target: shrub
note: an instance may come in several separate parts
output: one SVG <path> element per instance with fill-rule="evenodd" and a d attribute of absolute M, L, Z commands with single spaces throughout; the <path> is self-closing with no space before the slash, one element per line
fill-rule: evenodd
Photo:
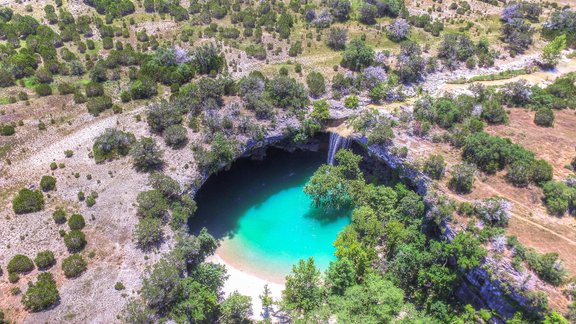
<path fill-rule="evenodd" d="M 397 42 L 401 41 L 405 39 L 409 36 L 410 32 L 410 25 L 405 19 L 399 18 L 387 27 L 387 35 L 389 39 L 395 42 Z"/>
<path fill-rule="evenodd" d="M 100 163 L 106 160 L 115 158 L 118 156 L 124 156 L 128 154 L 132 145 L 135 141 L 135 136 L 131 133 L 122 131 L 112 128 L 107 128 L 101 135 L 96 138 L 92 148 L 96 163 Z"/>
<path fill-rule="evenodd" d="M 544 201 L 547 208 L 550 213 L 554 215 L 560 216 L 564 215 L 570 206 L 574 204 L 574 200 L 576 196 L 575 189 L 568 187 L 565 183 L 554 181 L 550 181 L 543 185 L 544 197 Z"/>
<path fill-rule="evenodd" d="M 34 264 L 30 258 L 26 256 L 21 254 L 16 254 L 18 255 L 13 256 L 11 260 L 9 262 L 7 266 L 7 269 L 9 273 L 21 274 L 22 273 L 27 273 L 33 270 L 34 268 Z"/>
<path fill-rule="evenodd" d="M 446 164 L 442 155 L 432 154 L 427 159 L 424 164 L 424 172 L 433 179 L 438 180 L 442 179 L 444 176 Z"/>
<path fill-rule="evenodd" d="M 480 202 L 476 202 L 474 207 L 477 214 L 485 221 L 491 224 L 496 224 L 502 226 L 507 225 L 509 218 L 510 220 L 511 214 L 512 204 L 507 200 L 501 197 L 491 197 L 484 200 Z"/>
<path fill-rule="evenodd" d="M 52 217 L 53 219 L 56 224 L 62 224 L 66 222 L 66 213 L 64 209 L 62 208 L 58 208 L 53 212 Z"/>
<path fill-rule="evenodd" d="M 325 81 L 323 75 L 319 72 L 314 72 L 314 71 L 309 73 L 306 80 L 309 91 L 312 97 L 319 97 L 323 95 L 324 94 L 326 90 L 325 85 Z"/>
<path fill-rule="evenodd" d="M 115 286 L 114 284 L 114 289 L 117 290 L 124 290 L 125 288 L 124 284 L 121 282 L 116 282 Z"/>
<path fill-rule="evenodd" d="M 467 193 L 471 192 L 474 183 L 475 177 L 476 168 L 472 165 L 467 163 L 462 163 L 455 166 L 452 171 L 452 177 L 449 182 L 449 187 L 453 190 L 459 193 Z"/>
<path fill-rule="evenodd" d="M 72 278 L 77 277 L 85 271 L 87 267 L 87 263 L 80 254 L 74 254 L 62 260 L 62 269 L 64 273 L 67 278 Z"/>
<path fill-rule="evenodd" d="M 526 260 L 530 268 L 536 272 L 539 278 L 555 286 L 563 284 L 567 276 L 567 272 L 559 258 L 558 253 L 548 253 L 541 255 L 534 251 L 532 249 L 526 253 Z"/>
<path fill-rule="evenodd" d="M 75 93 L 76 89 L 74 85 L 69 83 L 64 82 L 59 84 L 58 85 L 58 91 L 60 95 L 65 95 Z"/>
<path fill-rule="evenodd" d="M 331 28 L 328 35 L 327 41 L 327 45 L 331 48 L 335 50 L 340 50 L 344 49 L 346 44 L 347 38 L 347 33 L 346 29 L 342 28 Z"/>
<path fill-rule="evenodd" d="M 133 158 L 134 166 L 140 171 L 149 171 L 160 168 L 163 164 L 162 158 L 163 152 L 159 150 L 155 142 L 152 138 L 143 137 L 135 143 L 130 150 L 130 154 Z"/>
<path fill-rule="evenodd" d="M 532 181 L 538 185 L 541 185 L 548 181 L 552 180 L 553 174 L 553 168 L 549 163 L 544 160 L 540 159 L 532 162 L 531 166 L 532 172 Z"/>
<path fill-rule="evenodd" d="M 99 96 L 101 97 L 97 97 L 89 98 L 86 105 L 88 112 L 95 116 L 98 116 L 99 114 L 112 107 L 112 99 L 108 96 Z"/>
<path fill-rule="evenodd" d="M 153 189 L 160 191 L 166 199 L 176 199 L 180 195 L 181 189 L 179 183 L 175 180 L 162 173 L 156 172 L 149 175 L 149 182 Z"/>
<path fill-rule="evenodd" d="M 56 284 L 51 273 L 49 272 L 39 273 L 36 283 L 30 283 L 30 284 L 22 299 L 22 302 L 27 310 L 34 312 L 45 310 L 57 304 L 60 298 Z"/>
<path fill-rule="evenodd" d="M 55 178 L 51 176 L 42 176 L 40 183 L 40 185 L 41 189 L 45 192 L 50 191 L 55 189 L 56 185 L 56 178 Z"/>
<path fill-rule="evenodd" d="M 368 135 L 368 144 L 370 145 L 374 144 L 379 145 L 385 145 L 389 144 L 394 137 L 394 133 L 392 129 L 391 125 L 389 121 L 383 121 L 385 122 L 380 122 L 375 125 L 372 129 Z"/>
<path fill-rule="evenodd" d="M 534 123 L 539 126 L 546 127 L 552 127 L 554 123 L 554 119 L 555 119 L 553 111 L 551 109 L 543 108 L 536 111 L 534 119 Z"/>
<path fill-rule="evenodd" d="M 146 217 L 163 219 L 166 216 L 168 208 L 168 203 L 162 192 L 160 190 L 152 189 L 154 190 L 144 191 L 139 193 L 137 197 L 138 209 L 138 213 L 141 217 L 146 218 Z"/>
<path fill-rule="evenodd" d="M 80 214 L 73 214 L 68 220 L 68 225 L 71 230 L 82 230 L 85 226 L 85 221 L 84 217 Z"/>
<path fill-rule="evenodd" d="M 82 231 L 78 230 L 70 230 L 64 237 L 64 242 L 68 250 L 72 253 L 74 253 L 79 252 L 83 250 L 87 243 L 85 238 L 85 234 Z"/>
<path fill-rule="evenodd" d="M 44 207 L 44 200 L 42 192 L 38 190 L 33 191 L 26 188 L 22 188 L 12 202 L 13 209 L 16 214 L 23 214 L 36 212 L 42 210 Z"/>
<path fill-rule="evenodd" d="M 149 249 L 161 242 L 163 238 L 163 234 L 162 221 L 159 219 L 147 217 L 147 218 L 140 219 L 139 223 L 135 227 L 133 235 L 137 245 L 141 248 L 145 250 Z"/>
<path fill-rule="evenodd" d="M 37 84 L 34 89 L 37 95 L 41 96 L 39 97 L 47 96 L 52 94 L 52 89 L 50 85 L 46 84 Z"/>
<path fill-rule="evenodd" d="M 85 85 L 85 93 L 88 98 L 99 97 L 104 95 L 104 90 L 103 86 L 99 83 L 94 82 L 90 82 Z"/>
<path fill-rule="evenodd" d="M 161 132 L 170 126 L 174 125 L 181 124 L 182 120 L 182 112 L 176 104 L 170 102 L 162 101 L 159 103 L 155 103 L 149 106 L 147 113 L 147 120 L 148 124 L 153 131 L 157 132 Z"/>
<path fill-rule="evenodd" d="M 344 100 L 344 104 L 346 108 L 351 109 L 356 109 L 359 105 L 359 100 L 358 96 L 354 95 L 353 95 L 346 97 Z"/>
<path fill-rule="evenodd" d="M 359 71 L 362 69 L 371 65 L 373 61 L 374 57 L 374 50 L 363 41 L 359 39 L 354 39 L 348 45 L 346 49 L 342 55 L 341 65 L 345 67 L 354 71 Z"/>
<path fill-rule="evenodd" d="M 133 82 L 130 89 L 131 96 L 133 100 L 143 99 L 147 99 L 152 97 L 157 94 L 157 87 L 156 82 L 149 78 L 142 78 Z"/>
<path fill-rule="evenodd" d="M 188 141 L 186 129 L 180 125 L 171 125 L 164 131 L 163 135 L 165 143 L 169 146 L 175 149 L 182 148 Z"/>
<path fill-rule="evenodd" d="M 530 182 L 532 178 L 532 170 L 530 162 L 524 160 L 520 160 L 515 162 L 508 166 L 507 180 L 517 187 L 523 187 L 527 186 Z"/>
<path fill-rule="evenodd" d="M 15 129 L 14 125 L 8 124 L 3 124 L 5 125 L 0 125 L 0 135 L 5 136 L 10 136 L 15 134 Z"/>
<path fill-rule="evenodd" d="M 266 89 L 273 104 L 281 108 L 298 109 L 305 107 L 308 103 L 308 97 L 306 91 L 303 86 L 294 79 L 287 76 L 278 75 L 269 82 Z"/>
<path fill-rule="evenodd" d="M 47 269 L 53 266 L 56 262 L 53 252 L 48 250 L 46 250 L 38 253 L 34 260 L 34 264 L 35 263 L 37 268 L 42 270 Z"/>

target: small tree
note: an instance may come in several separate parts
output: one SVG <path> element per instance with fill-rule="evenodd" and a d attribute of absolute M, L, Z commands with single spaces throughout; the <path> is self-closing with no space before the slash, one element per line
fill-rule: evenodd
<path fill-rule="evenodd" d="M 87 243 L 83 232 L 79 230 L 72 230 L 65 234 L 64 239 L 65 244 L 68 250 L 72 253 L 74 253 L 79 252 L 83 250 Z"/>
<path fill-rule="evenodd" d="M 85 271 L 87 267 L 87 263 L 80 254 L 74 254 L 62 260 L 62 269 L 64 273 L 67 278 L 72 278 L 77 277 Z"/>
<path fill-rule="evenodd" d="M 23 214 L 36 212 L 42 210 L 44 207 L 44 200 L 42 192 L 38 190 L 33 191 L 26 188 L 22 188 L 12 202 L 13 209 L 16 214 Z"/>
<path fill-rule="evenodd" d="M 11 260 L 9 262 L 7 266 L 7 269 L 9 273 L 13 273 L 17 274 L 22 273 L 27 273 L 33 270 L 34 268 L 34 264 L 30 258 L 26 256 L 21 254 L 16 254 L 18 255 L 13 256 Z"/>
<path fill-rule="evenodd" d="M 56 224 L 62 224 L 66 222 L 66 213 L 64 209 L 62 208 L 57 208 L 53 213 L 52 215 L 53 219 Z"/>
<path fill-rule="evenodd" d="M 157 88 L 156 82 L 149 78 L 142 78 L 134 81 L 131 86 L 130 89 L 131 96 L 133 100 L 143 99 L 147 99 L 153 97 L 158 93 Z"/>
<path fill-rule="evenodd" d="M 164 197 L 171 200 L 176 199 L 180 195 L 181 189 L 179 183 L 175 180 L 168 176 L 160 172 L 156 172 L 149 175 L 149 183 L 153 189 L 160 191 Z"/>
<path fill-rule="evenodd" d="M 424 172 L 433 179 L 437 180 L 441 180 L 444 176 L 445 171 L 446 167 L 446 164 L 442 155 L 436 154 L 432 154 L 427 159 L 424 164 Z"/>
<path fill-rule="evenodd" d="M 553 39 L 552 41 L 543 48 L 541 58 L 543 63 L 547 66 L 553 67 L 553 66 L 557 65 L 561 55 L 561 51 L 565 49 L 567 39 L 565 34 L 562 34 Z"/>
<path fill-rule="evenodd" d="M 449 182 L 449 187 L 453 190 L 459 193 L 467 193 L 471 192 L 474 183 L 476 170 L 475 166 L 464 162 L 455 166 L 452 171 L 452 177 Z"/>
<path fill-rule="evenodd" d="M 319 72 L 314 72 L 314 71 L 309 73 L 306 80 L 310 95 L 314 97 L 319 97 L 326 93 L 325 81 L 323 75 Z"/>
<path fill-rule="evenodd" d="M 149 217 L 145 217 L 139 221 L 134 230 L 133 235 L 134 239 L 139 247 L 145 250 L 147 250 L 158 244 L 163 241 L 164 234 L 162 224 L 162 220 L 160 219 Z"/>
<path fill-rule="evenodd" d="M 294 265 L 291 274 L 286 277 L 286 285 L 283 293 L 283 301 L 286 308 L 291 311 L 302 312 L 306 313 L 315 309 L 321 305 L 322 297 L 324 292 L 321 283 L 320 271 L 317 269 L 313 257 L 306 260 L 300 260 L 297 265 Z"/>
<path fill-rule="evenodd" d="M 188 140 L 187 136 L 187 132 L 185 128 L 181 125 L 172 125 L 164 130 L 163 135 L 164 140 L 167 145 L 175 149 L 181 148 L 185 146 Z"/>
<path fill-rule="evenodd" d="M 56 188 L 56 178 L 55 178 L 51 176 L 42 176 L 40 183 L 40 185 L 41 189 L 45 192 L 53 190 Z"/>
<path fill-rule="evenodd" d="M 249 319 L 252 315 L 252 308 L 251 297 L 242 295 L 235 290 L 230 296 L 223 301 L 220 306 L 221 315 L 221 319 L 222 323 L 243 323 L 250 320 Z"/>
<path fill-rule="evenodd" d="M 56 262 L 53 252 L 48 250 L 46 250 L 38 253 L 34 260 L 35 265 L 36 264 L 37 268 L 43 270 L 48 269 L 53 266 Z"/>
<path fill-rule="evenodd" d="M 347 33 L 346 29 L 340 28 L 331 28 L 328 35 L 327 41 L 327 45 L 331 48 L 335 50 L 340 50 L 344 49 L 346 44 L 347 38 Z"/>
<path fill-rule="evenodd" d="M 492 224 L 496 224 L 502 226 L 507 225 L 509 218 L 510 220 L 511 214 L 512 204 L 507 200 L 501 197 L 493 197 L 482 200 L 484 201 L 475 203 L 475 210 L 478 215 L 485 221 Z"/>
<path fill-rule="evenodd" d="M 167 213 L 168 207 L 168 203 L 161 191 L 154 189 L 155 190 L 150 190 L 139 193 L 137 197 L 138 209 L 138 214 L 144 218 L 148 217 L 162 219 Z"/>
<path fill-rule="evenodd" d="M 68 220 L 68 224 L 70 229 L 73 230 L 82 230 L 85 226 L 85 222 L 84 217 L 80 214 L 73 214 Z"/>
<path fill-rule="evenodd" d="M 130 151 L 135 166 L 137 170 L 142 171 L 149 171 L 160 168 L 163 164 L 162 158 L 163 152 L 159 150 L 155 142 L 152 138 L 143 137 L 135 143 Z"/>
<path fill-rule="evenodd" d="M 51 273 L 49 272 L 39 273 L 36 283 L 30 283 L 28 289 L 22 298 L 22 302 L 27 310 L 34 312 L 45 310 L 57 304 L 60 298 L 56 284 Z"/>
<path fill-rule="evenodd" d="M 353 39 L 348 45 L 342 56 L 341 65 L 345 67 L 354 71 L 359 71 L 362 69 L 371 65 L 374 59 L 374 52 L 372 48 L 363 41 L 359 39 Z"/>
<path fill-rule="evenodd" d="M 539 126 L 546 127 L 552 127 L 554 123 L 555 118 L 554 113 L 551 109 L 547 108 L 541 108 L 536 111 L 534 119 L 534 123 Z"/>
<path fill-rule="evenodd" d="M 112 128 L 107 128 L 101 135 L 97 137 L 93 145 L 92 149 L 96 163 L 101 163 L 108 159 L 112 159 L 118 156 L 124 156 L 128 154 L 132 145 L 135 141 L 135 137 L 132 133 L 120 131 L 120 130 Z"/>

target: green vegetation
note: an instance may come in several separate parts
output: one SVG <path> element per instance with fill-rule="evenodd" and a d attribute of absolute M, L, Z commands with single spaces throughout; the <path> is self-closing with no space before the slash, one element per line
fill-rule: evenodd
<path fill-rule="evenodd" d="M 82 230 L 85 226 L 85 222 L 84 217 L 80 214 L 72 214 L 70 218 L 68 220 L 68 225 L 71 231 L 72 230 Z"/>
<path fill-rule="evenodd" d="M 22 298 L 22 302 L 27 310 L 34 312 L 45 310 L 57 304 L 60 298 L 55 282 L 51 273 L 49 272 L 44 272 L 39 274 L 35 283 L 30 283 L 27 290 Z"/>
<path fill-rule="evenodd" d="M 26 256 L 21 254 L 18 254 L 12 257 L 7 266 L 7 269 L 9 273 L 19 274 L 23 273 L 27 273 L 33 270 L 34 268 L 34 264 L 30 258 Z"/>
<path fill-rule="evenodd" d="M 52 217 L 53 219 L 56 224 L 64 224 L 66 221 L 67 220 L 66 215 L 66 211 L 62 208 L 58 208 L 53 212 Z"/>
<path fill-rule="evenodd" d="M 52 266 L 56 264 L 56 260 L 55 260 L 53 252 L 48 250 L 38 252 L 34 260 L 34 264 L 35 263 L 37 268 L 43 270 L 51 268 Z"/>
<path fill-rule="evenodd" d="M 55 178 L 51 176 L 42 176 L 40 183 L 41 190 L 45 192 L 53 190 L 56 188 L 56 178 Z"/>
<path fill-rule="evenodd" d="M 95 161 L 99 163 L 116 158 L 120 156 L 126 156 L 129 152 L 132 145 L 135 141 L 135 138 L 133 134 L 110 128 L 104 131 L 101 135 L 96 138 L 92 148 Z"/>
<path fill-rule="evenodd" d="M 12 201 L 12 205 L 13 209 L 16 214 L 24 214 L 36 212 L 42 210 L 44 207 L 44 200 L 42 192 L 38 190 L 33 191 L 26 188 L 22 188 L 17 194 Z"/>
<path fill-rule="evenodd" d="M 83 250 L 87 243 L 86 240 L 85 235 L 82 231 L 78 230 L 70 230 L 64 237 L 64 242 L 68 250 L 72 253 L 74 253 L 79 252 Z"/>
<path fill-rule="evenodd" d="M 67 278 L 74 278 L 80 276 L 87 268 L 87 263 L 80 254 L 73 254 L 62 261 L 62 269 L 64 273 Z"/>

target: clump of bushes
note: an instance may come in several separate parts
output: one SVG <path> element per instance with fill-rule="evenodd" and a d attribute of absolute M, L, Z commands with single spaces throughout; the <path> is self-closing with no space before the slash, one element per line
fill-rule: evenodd
<path fill-rule="evenodd" d="M 44 272 L 39 274 L 36 283 L 30 283 L 28 289 L 22 298 L 22 302 L 27 310 L 34 312 L 45 310 L 57 304 L 60 298 L 55 282 L 51 273 L 49 272 Z"/>
<path fill-rule="evenodd" d="M 66 258 L 62 262 L 62 269 L 64 273 L 67 278 L 73 278 L 77 277 L 84 272 L 87 268 L 87 263 L 80 254 L 76 253 Z"/>
<path fill-rule="evenodd" d="M 16 214 L 23 214 L 36 212 L 42 210 L 44 207 L 44 200 L 42 192 L 38 190 L 33 191 L 26 188 L 22 188 L 18 193 L 12 202 L 13 209 Z"/>
<path fill-rule="evenodd" d="M 53 252 L 48 250 L 46 250 L 38 253 L 34 259 L 34 263 L 35 263 L 37 268 L 43 270 L 47 269 L 53 266 L 56 262 Z"/>
<path fill-rule="evenodd" d="M 549 213 L 559 216 L 563 215 L 568 211 L 576 209 L 576 188 L 570 187 L 566 184 L 562 182 L 554 181 L 550 181 L 545 183 L 543 187 L 544 197 L 544 201 Z"/>
<path fill-rule="evenodd" d="M 56 178 L 55 178 L 51 176 L 42 176 L 40 183 L 40 185 L 41 189 L 45 192 L 50 191 L 55 189 L 56 185 Z"/>

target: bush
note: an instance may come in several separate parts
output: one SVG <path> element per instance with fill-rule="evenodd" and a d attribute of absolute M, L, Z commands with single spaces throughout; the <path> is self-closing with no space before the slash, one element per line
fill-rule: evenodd
<path fill-rule="evenodd" d="M 527 186 L 530 182 L 532 178 L 532 168 L 530 162 L 524 160 L 520 160 L 515 162 L 508 166 L 508 172 L 506 176 L 508 181 L 512 183 L 515 186 L 519 187 L 523 187 Z"/>
<path fill-rule="evenodd" d="M 153 190 L 144 191 L 139 193 L 137 197 L 138 209 L 138 213 L 141 217 L 146 218 L 146 217 L 163 219 L 166 215 L 168 210 L 168 202 L 160 190 L 153 189 Z"/>
<path fill-rule="evenodd" d="M 165 143 L 169 146 L 176 149 L 181 148 L 186 145 L 187 141 L 188 141 L 186 129 L 180 125 L 172 125 L 165 129 L 163 135 Z"/>
<path fill-rule="evenodd" d="M 155 142 L 152 138 L 143 137 L 136 142 L 130 150 L 130 154 L 133 158 L 134 166 L 140 171 L 149 171 L 160 168 L 163 164 L 162 158 L 163 152 L 159 150 Z"/>
<path fill-rule="evenodd" d="M 44 207 L 44 200 L 42 192 L 38 190 L 33 191 L 26 188 L 22 188 L 12 202 L 13 209 L 16 214 L 23 214 L 36 212 L 42 210 Z"/>
<path fill-rule="evenodd" d="M 42 176 L 40 183 L 40 185 L 41 189 L 45 192 L 50 191 L 55 189 L 56 185 L 56 178 L 55 178 L 51 176 Z"/>
<path fill-rule="evenodd" d="M 84 217 L 80 214 L 73 214 L 68 220 L 68 225 L 71 230 L 82 230 L 85 226 L 85 221 Z"/>
<path fill-rule="evenodd" d="M 555 117 L 553 112 L 551 109 L 543 108 L 536 111 L 534 119 L 534 123 L 539 126 L 546 127 L 551 127 L 553 126 Z"/>
<path fill-rule="evenodd" d="M 87 243 L 85 238 L 85 234 L 82 231 L 78 230 L 70 230 L 64 237 L 64 242 L 68 250 L 72 253 L 74 253 L 79 252 L 83 250 Z"/>
<path fill-rule="evenodd" d="M 7 269 L 9 273 L 21 274 L 22 273 L 27 273 L 33 270 L 34 268 L 34 264 L 30 258 L 26 256 L 21 254 L 16 254 L 18 255 L 13 256 L 11 260 L 9 262 L 7 266 Z"/>
<path fill-rule="evenodd" d="M 374 50 L 363 41 L 359 39 L 354 39 L 348 45 L 346 49 L 342 55 L 341 65 L 345 67 L 354 71 L 359 71 L 366 67 L 370 66 L 372 64 L 374 57 Z"/>
<path fill-rule="evenodd" d="M 58 91 L 60 95 L 65 95 L 75 93 L 76 89 L 75 86 L 69 83 L 64 82 L 59 84 L 58 85 Z"/>
<path fill-rule="evenodd" d="M 10 136 L 15 134 L 15 129 L 14 125 L 8 124 L 3 124 L 5 125 L 0 125 L 0 135 L 5 136 Z"/>
<path fill-rule="evenodd" d="M 60 299 L 56 284 L 51 273 L 49 272 L 39 273 L 36 283 L 30 283 L 28 288 L 22 299 L 22 302 L 27 310 L 34 312 L 45 310 L 57 304 Z"/>
<path fill-rule="evenodd" d="M 175 125 L 181 124 L 182 120 L 182 112 L 176 104 L 170 102 L 162 101 L 161 102 L 152 104 L 147 111 L 147 122 L 151 129 L 155 132 L 161 132 L 170 126 Z"/>
<path fill-rule="evenodd" d="M 427 159 L 424 164 L 424 172 L 433 179 L 437 180 L 441 180 L 444 176 L 446 164 L 442 155 L 432 154 Z"/>
<path fill-rule="evenodd" d="M 74 254 L 62 260 L 62 269 L 64 273 L 67 278 L 72 278 L 77 277 L 85 271 L 87 267 L 87 263 L 80 254 Z"/>
<path fill-rule="evenodd" d="M 287 76 L 278 75 L 269 82 L 266 89 L 273 104 L 281 108 L 298 109 L 304 108 L 308 103 L 308 97 L 306 91 L 303 86 L 294 79 Z"/>
<path fill-rule="evenodd" d="M 156 82 L 149 78 L 142 78 L 133 82 L 130 89 L 131 96 L 133 100 L 143 99 L 147 99 L 152 97 L 157 94 L 157 87 Z"/>
<path fill-rule="evenodd" d="M 466 163 L 462 163 L 455 166 L 452 171 L 452 177 L 449 182 L 449 187 L 453 190 L 459 193 L 468 193 L 472 191 L 473 186 L 475 179 L 475 175 L 476 169 L 473 165 Z"/>
<path fill-rule="evenodd" d="M 98 97 L 88 98 L 86 106 L 87 108 L 89 113 L 90 113 L 94 116 L 98 116 L 99 114 L 112 107 L 112 99 L 108 96 L 102 96 Z"/>
<path fill-rule="evenodd" d="M 543 185 L 544 197 L 544 201 L 549 213 L 559 216 L 563 216 L 566 212 L 570 206 L 575 204 L 576 194 L 575 189 L 568 187 L 565 183 L 554 181 L 550 181 Z"/>
<path fill-rule="evenodd" d="M 346 29 L 342 28 L 331 28 L 328 35 L 327 41 L 327 45 L 331 48 L 335 50 L 340 50 L 344 49 L 346 44 L 347 38 L 347 33 Z"/>
<path fill-rule="evenodd" d="M 124 156 L 128 154 L 132 145 L 135 141 L 135 137 L 132 133 L 126 132 L 111 128 L 107 128 L 101 135 L 97 137 L 92 147 L 94 158 L 97 164 L 106 160 L 115 158 L 118 156 Z"/>
<path fill-rule="evenodd" d="M 346 97 L 344 100 L 344 104 L 346 108 L 351 109 L 356 109 L 359 105 L 359 100 L 358 96 L 354 95 L 353 95 Z"/>
<path fill-rule="evenodd" d="M 52 89 L 50 85 L 46 84 L 38 84 L 34 89 L 37 95 L 41 96 L 39 97 L 47 96 L 52 94 Z"/>
<path fill-rule="evenodd" d="M 163 240 L 163 233 L 162 220 L 155 218 L 146 217 L 146 218 L 141 219 L 134 229 L 134 239 L 139 247 L 145 250 L 149 249 L 158 244 Z"/>
<path fill-rule="evenodd" d="M 502 226 L 507 225 L 509 218 L 510 220 L 511 214 L 512 204 L 507 200 L 503 198 L 499 197 L 491 197 L 484 200 L 480 202 L 476 202 L 474 207 L 477 214 L 485 221 L 491 224 L 496 224 Z"/>
<path fill-rule="evenodd" d="M 307 80 L 306 78 L 308 88 L 311 95 L 311 96 L 315 97 L 319 97 L 325 94 L 326 89 L 325 86 L 325 81 L 323 75 L 319 72 L 313 72 L 315 71 L 308 73 Z"/>
<path fill-rule="evenodd" d="M 53 212 L 52 217 L 53 219 L 56 224 L 62 224 L 66 222 L 66 214 L 65 210 L 61 208 L 58 208 Z"/>
<path fill-rule="evenodd" d="M 103 86 L 99 83 L 94 82 L 90 82 L 85 85 L 85 93 L 88 98 L 99 97 L 104 95 L 104 90 Z"/>
<path fill-rule="evenodd" d="M 56 262 L 53 252 L 49 251 L 50 250 L 46 250 L 38 253 L 34 260 L 34 264 L 35 263 L 37 268 L 42 270 L 47 269 L 53 266 Z"/>
<path fill-rule="evenodd" d="M 149 183 L 152 187 L 152 188 L 161 192 L 163 196 L 167 199 L 176 199 L 180 195 L 181 189 L 179 184 L 177 181 L 162 173 L 157 172 L 153 173 L 149 176 Z"/>

